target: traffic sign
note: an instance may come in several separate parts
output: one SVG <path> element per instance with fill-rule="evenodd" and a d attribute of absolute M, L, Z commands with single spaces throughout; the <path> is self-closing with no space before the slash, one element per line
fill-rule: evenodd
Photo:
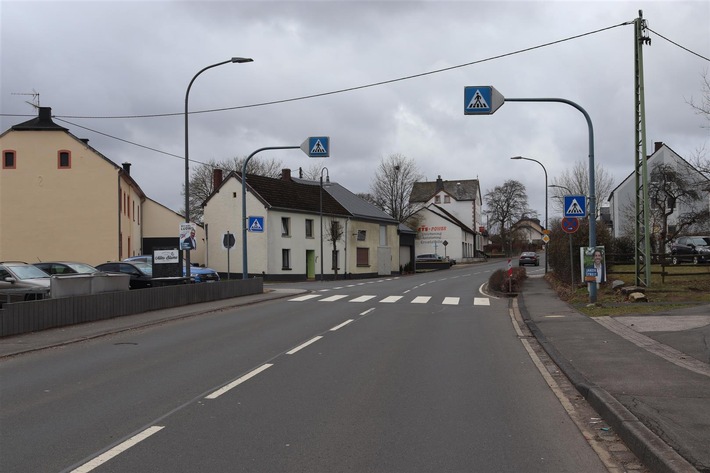
<path fill-rule="evenodd" d="M 503 96 L 493 86 L 468 86 L 464 88 L 464 115 L 489 115 L 493 113 L 504 104 L 505 100 Z"/>
<path fill-rule="evenodd" d="M 544 236 L 543 234 L 542 241 L 545 243 L 549 243 L 550 239 L 549 235 L 545 234 Z"/>
<path fill-rule="evenodd" d="M 248 231 L 253 232 L 264 233 L 264 217 L 260 216 L 248 216 Z"/>
<path fill-rule="evenodd" d="M 564 217 L 587 217 L 586 206 L 586 197 L 581 195 L 565 195 L 564 198 Z"/>
<path fill-rule="evenodd" d="M 578 230 L 579 226 L 579 222 L 578 218 L 574 217 L 566 217 L 562 219 L 561 224 L 563 231 L 570 234 L 574 233 Z"/>
<path fill-rule="evenodd" d="M 330 149 L 329 144 L 329 136 L 318 136 L 316 137 L 309 137 L 302 143 L 300 147 L 302 151 L 310 157 L 321 158 L 325 157 L 329 157 L 329 153 Z"/>
<path fill-rule="evenodd" d="M 223 235 L 223 246 L 225 249 L 229 249 L 233 247 L 236 244 L 235 235 L 229 232 L 228 232 Z"/>

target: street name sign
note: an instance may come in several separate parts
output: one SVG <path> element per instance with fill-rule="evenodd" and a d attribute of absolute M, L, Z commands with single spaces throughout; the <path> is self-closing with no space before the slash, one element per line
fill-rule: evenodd
<path fill-rule="evenodd" d="M 464 88 L 464 115 L 489 115 L 493 113 L 504 104 L 505 99 L 493 86 L 468 86 Z"/>

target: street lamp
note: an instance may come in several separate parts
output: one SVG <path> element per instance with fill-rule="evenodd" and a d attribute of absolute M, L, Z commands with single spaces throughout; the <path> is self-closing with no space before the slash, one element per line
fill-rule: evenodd
<path fill-rule="evenodd" d="M 548 231 L 548 187 L 547 183 L 548 177 L 546 169 L 544 165 L 540 161 L 530 158 L 520 156 L 516 156 L 509 159 L 518 160 L 526 160 L 535 162 L 539 164 L 543 169 L 545 176 L 545 230 Z M 545 273 L 549 272 L 548 271 L 548 264 L 547 243 L 545 243 Z"/>
<path fill-rule="evenodd" d="M 185 181 L 184 185 L 185 199 L 185 221 L 188 225 L 190 222 L 190 203 L 189 199 L 190 195 L 189 190 L 189 155 L 188 132 L 188 105 L 189 93 L 192 86 L 197 77 L 205 71 L 218 66 L 229 63 L 245 63 L 254 61 L 250 58 L 234 57 L 229 60 L 223 61 L 206 67 L 201 70 L 193 77 L 188 86 L 186 91 L 185 98 L 184 127 L 185 131 Z M 186 250 L 186 256 L 185 258 L 188 278 L 190 275 L 190 250 Z"/>
<path fill-rule="evenodd" d="M 326 171 L 326 182 L 329 183 L 329 171 L 327 167 L 322 167 L 320 175 L 320 204 L 319 208 L 320 220 L 320 280 L 323 281 L 324 266 L 323 257 L 323 203 L 322 199 L 323 193 L 323 172 Z"/>

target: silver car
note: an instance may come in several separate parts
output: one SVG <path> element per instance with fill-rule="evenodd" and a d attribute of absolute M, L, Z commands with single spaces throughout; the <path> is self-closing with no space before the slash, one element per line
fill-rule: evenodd
<path fill-rule="evenodd" d="M 36 266 L 22 262 L 0 262 L 0 291 L 8 293 L 24 293 L 24 300 L 35 299 L 41 299 L 44 295 L 49 295 L 51 276 Z"/>

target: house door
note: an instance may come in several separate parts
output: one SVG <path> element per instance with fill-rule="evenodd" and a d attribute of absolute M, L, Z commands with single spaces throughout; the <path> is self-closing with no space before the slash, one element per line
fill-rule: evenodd
<path fill-rule="evenodd" d="M 307 275 L 307 279 L 315 279 L 315 250 L 306 250 L 306 264 L 307 266 L 306 271 Z"/>

